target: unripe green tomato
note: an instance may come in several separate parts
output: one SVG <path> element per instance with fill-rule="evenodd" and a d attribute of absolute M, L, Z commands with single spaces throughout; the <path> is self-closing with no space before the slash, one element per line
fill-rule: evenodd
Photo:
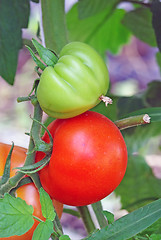
<path fill-rule="evenodd" d="M 109 76 L 108 71 L 106 65 L 100 56 L 93 48 L 86 44 L 81 42 L 71 42 L 63 47 L 63 49 L 61 50 L 58 62 L 53 66 L 55 67 L 50 66 L 46 67 L 41 76 L 39 84 L 37 90 L 37 97 L 41 107 L 43 111 L 52 117 L 59 118 L 68 118 L 73 117 L 82 113 L 92 108 L 96 105 L 101 101 L 99 97 L 106 94 L 109 86 Z"/>

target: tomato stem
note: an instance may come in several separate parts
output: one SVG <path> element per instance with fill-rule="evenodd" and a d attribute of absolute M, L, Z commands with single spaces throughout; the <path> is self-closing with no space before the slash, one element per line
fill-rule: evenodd
<path fill-rule="evenodd" d="M 150 122 L 150 116 L 147 114 L 141 114 L 143 115 L 133 116 L 119 120 L 115 121 L 116 126 L 121 130 L 122 130 L 132 127 L 145 124 L 149 124 Z"/>
<path fill-rule="evenodd" d="M 34 148 L 35 150 L 35 144 L 33 139 L 33 135 L 36 139 L 40 139 L 38 137 L 40 133 L 41 126 L 37 123 L 33 122 L 31 127 L 30 136 L 31 136 L 30 138 L 28 150 L 24 166 L 30 165 L 34 163 L 35 159 L 35 153 Z M 17 186 L 18 182 L 23 178 L 25 174 L 20 172 L 18 172 L 18 173 L 9 179 L 6 183 L 1 186 L 0 191 L 0 196 L 3 196 L 5 192 L 10 192 L 11 189 Z M 34 107 L 34 118 L 38 120 L 39 121 L 41 121 L 42 117 L 42 110 L 40 107 L 38 101 Z M 41 187 L 41 184 L 38 176 L 37 173 L 33 173 L 35 174 L 31 174 L 31 178 L 32 178 L 36 186 L 39 188 Z"/>
<path fill-rule="evenodd" d="M 96 228 L 94 224 L 89 211 L 87 206 L 80 206 L 76 208 L 79 210 L 79 211 L 84 224 L 86 228 L 88 234 L 94 231 Z"/>
<path fill-rule="evenodd" d="M 105 217 L 104 217 L 102 205 L 100 200 L 99 202 L 97 202 L 93 204 L 92 205 L 93 210 L 96 216 L 98 222 L 100 226 L 100 228 L 102 228 L 108 225 L 108 224 Z"/>

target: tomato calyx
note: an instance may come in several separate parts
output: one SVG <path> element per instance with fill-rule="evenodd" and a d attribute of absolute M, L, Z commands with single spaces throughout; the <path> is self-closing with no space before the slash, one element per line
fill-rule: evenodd
<path fill-rule="evenodd" d="M 113 102 L 111 98 L 110 98 L 106 96 L 102 95 L 99 97 L 99 101 L 100 100 L 104 102 L 106 107 L 107 107 L 108 104 L 112 104 L 112 102 Z"/>
<path fill-rule="evenodd" d="M 38 74 L 39 75 L 38 69 L 41 69 L 42 71 L 48 66 L 53 66 L 57 63 L 58 59 L 58 57 L 55 52 L 44 47 L 38 42 L 34 39 L 32 39 L 32 42 L 34 46 L 36 49 L 36 54 L 37 52 L 40 58 L 39 60 L 36 55 L 32 49 L 28 46 L 26 46 L 30 53 L 37 66 L 36 67 L 36 71 Z"/>

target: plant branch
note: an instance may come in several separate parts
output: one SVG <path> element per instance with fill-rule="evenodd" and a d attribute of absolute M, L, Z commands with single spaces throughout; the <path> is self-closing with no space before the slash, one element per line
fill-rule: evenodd
<path fill-rule="evenodd" d="M 86 228 L 88 234 L 92 232 L 96 229 L 92 219 L 89 211 L 87 206 L 81 206 L 76 208 L 79 210 L 80 214 L 81 217 L 83 221 Z"/>
<path fill-rule="evenodd" d="M 130 117 L 115 121 L 116 126 L 121 130 L 122 130 L 132 127 L 141 125 L 145 124 L 149 124 L 150 122 L 150 118 L 148 114 L 144 114 L 142 115 L 134 116 Z"/>
<path fill-rule="evenodd" d="M 33 121 L 31 128 L 29 145 L 25 162 L 24 166 L 30 165 L 34 163 L 35 159 L 35 145 L 33 139 L 33 135 L 38 141 L 38 137 L 40 133 L 41 126 L 37 123 Z M 10 192 L 11 189 L 15 187 L 16 187 L 19 182 L 24 176 L 26 174 L 19 172 L 17 172 L 17 174 L 10 178 L 6 183 L 1 186 L 0 191 L 0 196 L 3 196 L 5 192 Z M 38 120 L 39 121 L 41 121 L 42 117 L 42 111 L 40 107 L 38 102 L 37 102 L 34 107 L 34 118 Z M 40 188 L 41 185 L 38 177 L 37 173 L 35 173 L 30 176 L 33 180 L 37 187 Z"/>
<path fill-rule="evenodd" d="M 96 216 L 98 222 L 100 226 L 100 228 L 102 228 L 108 225 L 105 217 L 104 217 L 102 205 L 100 201 L 98 202 L 97 202 L 91 205 Z"/>

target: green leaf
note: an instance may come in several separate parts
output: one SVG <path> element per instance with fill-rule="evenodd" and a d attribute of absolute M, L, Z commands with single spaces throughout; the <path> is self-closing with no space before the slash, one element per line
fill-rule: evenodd
<path fill-rule="evenodd" d="M 78 14 L 78 9 L 76 3 L 67 14 L 67 24 L 69 32 L 69 37 L 71 41 L 80 41 L 85 42 L 90 45 L 94 47 L 104 58 L 105 54 L 104 52 L 108 50 L 113 53 L 116 54 L 124 44 L 128 42 L 130 34 L 128 30 L 120 23 L 125 13 L 124 9 L 115 9 L 115 5 L 112 0 L 113 4 L 108 5 L 108 7 L 101 12 L 95 15 L 82 20 L 79 19 Z"/>
<path fill-rule="evenodd" d="M 139 156 L 130 156 L 128 159 L 128 163 L 126 172 L 124 177 L 121 183 L 115 191 L 117 195 L 121 196 L 121 198 L 122 208 L 131 211 L 161 197 L 161 180 L 156 178 L 155 177 L 152 172 L 151 168 L 148 166 L 143 157 L 138 155 Z M 137 137 L 136 140 L 137 142 Z"/>
<path fill-rule="evenodd" d="M 32 42 L 38 52 L 39 55 L 43 62 L 48 66 L 53 66 L 57 63 L 58 59 L 54 53 L 48 49 L 44 47 L 34 39 L 32 39 Z"/>
<path fill-rule="evenodd" d="M 116 221 L 112 224 L 91 235 L 91 236 L 86 238 L 86 239 L 91 240 L 125 240 L 133 236 L 134 236 L 148 227 L 158 220 L 161 216 L 161 199 L 160 199 L 156 201 L 141 208 L 140 208 L 133 212 L 124 216 Z"/>
<path fill-rule="evenodd" d="M 150 235 L 150 240 L 160 240 L 161 238 L 161 234 L 154 234 Z"/>
<path fill-rule="evenodd" d="M 146 43 L 147 43 L 152 46 L 156 46 L 156 40 L 154 31 L 152 25 L 152 14 L 148 8 L 138 8 L 132 11 L 128 12 L 127 12 L 123 19 L 122 23 L 138 38 Z"/>
<path fill-rule="evenodd" d="M 49 196 L 42 187 L 41 189 L 40 187 L 40 199 L 42 211 L 43 216 L 47 219 L 51 220 L 52 221 L 54 220 L 56 215 L 53 205 L 52 201 Z"/>
<path fill-rule="evenodd" d="M 113 4 L 117 5 L 120 1 L 121 0 L 109 0 L 111 1 L 103 0 L 79 0 L 78 4 L 78 8 L 79 18 L 82 19 L 89 17 L 98 13 L 102 11 L 109 5 L 115 5 Z"/>
<path fill-rule="evenodd" d="M 158 47 L 161 52 L 161 2 L 158 0 L 153 0 L 151 4 L 152 18 L 152 24 L 154 28 L 157 42 Z"/>
<path fill-rule="evenodd" d="M 63 235 L 59 237 L 59 240 L 71 240 L 69 236 L 67 235 Z"/>
<path fill-rule="evenodd" d="M 5 194 L 4 198 L 0 200 L 0 236 L 3 237 L 9 237 L 15 235 L 21 235 L 28 231 L 32 226 L 34 223 L 34 221 L 32 216 L 33 212 L 33 207 L 26 204 L 26 202 L 20 198 L 15 198 L 8 194 Z"/>
<path fill-rule="evenodd" d="M 25 0 L 21 1 L 17 0 L 10 0 L 9 3 L 5 0 L 1 0 L 0 5 L 0 33 L 1 37 L 0 44 L 0 76 L 6 80 L 9 84 L 13 85 L 17 67 L 18 55 L 18 53 L 22 46 L 22 33 L 21 29 L 27 27 L 28 23 L 29 13 L 30 11 L 29 0 Z"/>
<path fill-rule="evenodd" d="M 148 235 L 150 236 L 150 240 L 152 240 L 157 239 L 155 240 L 160 240 L 161 238 L 159 238 L 161 235 L 161 219 L 158 220 L 149 227 L 147 228 L 143 231 L 137 235 L 135 236 L 139 238 L 140 237 L 146 237 Z"/>
<path fill-rule="evenodd" d="M 109 224 L 112 224 L 114 221 L 114 216 L 111 212 L 104 210 L 103 213 L 105 216 Z"/>
<path fill-rule="evenodd" d="M 51 220 L 47 219 L 49 220 L 47 220 L 44 222 L 39 223 L 39 224 L 35 230 L 33 234 L 32 240 L 48 240 L 53 232 L 54 232 L 53 228 L 53 224 Z"/>

